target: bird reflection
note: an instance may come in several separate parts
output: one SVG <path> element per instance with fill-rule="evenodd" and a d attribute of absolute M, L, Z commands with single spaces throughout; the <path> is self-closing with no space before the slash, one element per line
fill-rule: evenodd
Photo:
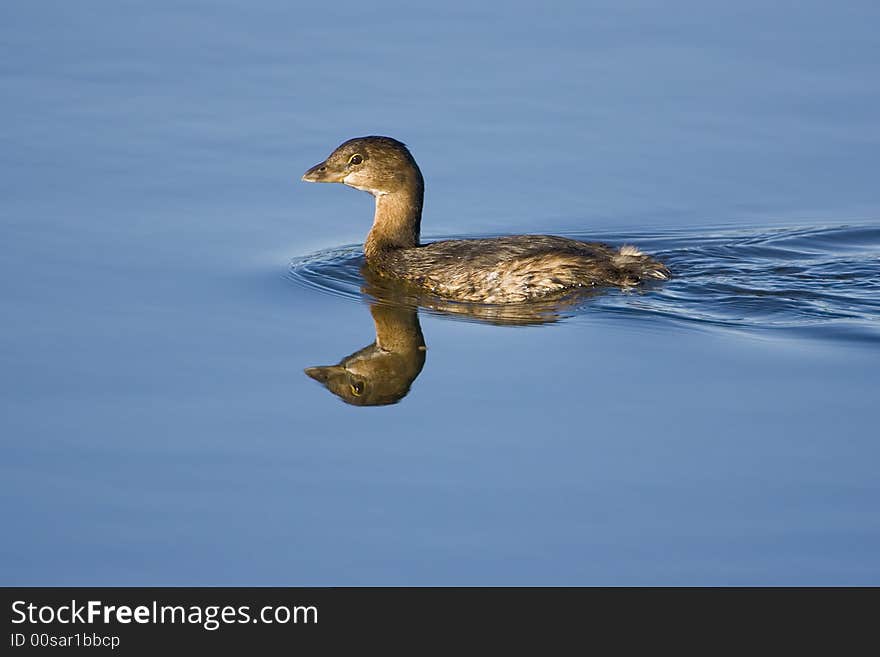
<path fill-rule="evenodd" d="M 361 271 L 364 278 L 363 293 L 371 299 L 370 310 L 375 326 L 376 338 L 374 342 L 344 358 L 336 365 L 308 367 L 304 372 L 347 403 L 359 406 L 393 405 L 407 395 L 413 382 L 425 365 L 426 347 L 418 316 L 419 306 L 435 313 L 499 325 L 534 325 L 555 322 L 564 316 L 564 311 L 573 307 L 584 300 L 585 294 L 540 303 L 495 305 L 464 303 L 442 299 L 379 276 L 366 266 Z"/>
<path fill-rule="evenodd" d="M 310 367 L 304 370 L 307 375 L 323 384 L 326 388 L 349 404 L 361 406 L 386 405 L 396 403 L 409 392 L 411 384 L 421 371 L 424 364 L 426 347 L 415 307 L 402 305 L 391 305 L 374 302 L 370 308 L 376 331 L 376 341 L 344 358 L 336 365 Z"/>

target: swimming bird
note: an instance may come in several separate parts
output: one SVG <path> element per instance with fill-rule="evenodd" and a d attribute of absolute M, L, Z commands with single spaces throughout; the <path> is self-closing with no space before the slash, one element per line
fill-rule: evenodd
<path fill-rule="evenodd" d="M 378 275 L 412 285 L 444 298 L 488 304 L 523 303 L 562 297 L 575 291 L 603 286 L 631 287 L 650 279 L 661 280 L 669 278 L 670 273 L 666 266 L 629 244 L 618 247 L 548 235 L 516 235 L 491 238 L 437 241 L 421 245 L 420 233 L 424 194 L 424 180 L 418 165 L 406 145 L 390 137 L 369 136 L 346 140 L 322 162 L 308 169 L 301 179 L 307 182 L 340 183 L 372 194 L 375 199 L 374 221 L 363 246 L 367 265 Z"/>

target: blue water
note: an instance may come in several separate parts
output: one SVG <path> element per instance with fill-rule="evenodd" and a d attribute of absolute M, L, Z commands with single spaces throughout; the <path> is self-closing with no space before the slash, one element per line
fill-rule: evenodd
<path fill-rule="evenodd" d="M 880 102 L 876 4 L 661 3 L 447 4 L 426 7 L 382 0 L 373 3 L 185 2 L 4 3 L 0 11 L 0 227 L 0 524 L 0 584 L 880 584 L 880 494 L 876 408 L 880 338 Z M 363 279 L 358 248 L 371 222 L 371 198 L 348 188 L 299 184 L 299 176 L 345 138 L 384 133 L 408 142 L 426 177 L 426 237 L 542 232 L 637 245 L 669 262 L 674 279 L 641 291 L 611 291 L 529 314 L 453 307 L 428 299 L 392 298 Z M 302 370 L 335 363 L 373 342 L 376 307 L 421 325 L 424 363 L 394 404 L 366 408 L 345 403 Z"/>

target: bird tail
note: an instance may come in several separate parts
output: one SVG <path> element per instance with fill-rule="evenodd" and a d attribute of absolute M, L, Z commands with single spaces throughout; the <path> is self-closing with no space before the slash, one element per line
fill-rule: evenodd
<path fill-rule="evenodd" d="M 664 264 L 643 253 L 640 249 L 631 245 L 622 245 L 617 254 L 612 255 L 612 260 L 620 271 L 622 285 L 636 285 L 644 279 L 666 280 L 671 277 L 671 272 Z"/>

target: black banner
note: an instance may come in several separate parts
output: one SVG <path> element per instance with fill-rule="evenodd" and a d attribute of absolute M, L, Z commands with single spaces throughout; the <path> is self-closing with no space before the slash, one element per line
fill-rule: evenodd
<path fill-rule="evenodd" d="M 9 588 L 2 590 L 6 633 L 3 654 L 11 655 L 50 651 L 54 654 L 149 654 L 215 650 L 243 652 L 272 649 L 315 649 L 320 654 L 334 654 L 334 649 L 408 648 L 415 654 L 441 645 L 467 653 L 472 640 L 500 648 L 533 646 L 539 655 L 552 645 L 593 645 L 601 638 L 620 649 L 634 642 L 679 643 L 711 631 L 731 642 L 759 633 L 765 638 L 781 635 L 787 643 L 835 626 L 850 639 L 870 627 L 876 589 L 639 589 L 507 588 Z"/>

